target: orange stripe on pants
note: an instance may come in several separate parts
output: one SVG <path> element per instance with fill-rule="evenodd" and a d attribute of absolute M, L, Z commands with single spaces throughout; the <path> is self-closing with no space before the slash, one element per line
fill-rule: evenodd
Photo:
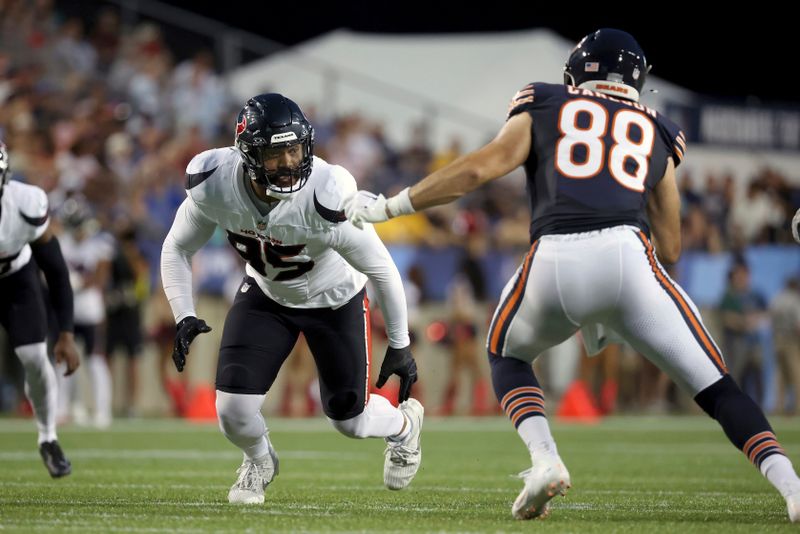
<path fill-rule="evenodd" d="M 657 278 L 679 304 L 685 315 L 690 321 L 689 325 L 702 342 L 703 346 L 723 372 L 727 372 L 727 367 L 713 344 L 709 339 L 699 320 L 681 294 L 664 274 L 661 272 L 655 259 L 653 248 L 649 241 L 643 232 L 639 230 L 639 235 L 646 247 L 648 257 L 651 267 Z"/>
<path fill-rule="evenodd" d="M 520 275 L 511 296 L 501 311 L 490 337 L 490 353 L 499 354 L 498 346 L 501 333 L 510 321 L 510 317 L 511 311 L 520 300 L 524 291 L 531 264 L 538 243 L 538 239 L 532 245 L 524 261 Z"/>

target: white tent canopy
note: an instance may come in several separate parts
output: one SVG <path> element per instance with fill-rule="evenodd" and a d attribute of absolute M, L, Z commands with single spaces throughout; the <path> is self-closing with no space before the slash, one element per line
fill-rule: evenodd
<path fill-rule="evenodd" d="M 472 149 L 491 138 L 503 123 L 510 98 L 525 84 L 535 81 L 561 83 L 564 62 L 574 44 L 547 29 L 497 33 L 399 36 L 354 33 L 348 30 L 338 30 L 235 70 L 228 77 L 234 97 L 243 102 L 252 95 L 268 91 L 282 92 L 319 117 L 356 112 L 369 119 L 383 123 L 388 139 L 402 147 L 410 141 L 411 125 L 426 119 L 430 127 L 431 141 L 435 147 L 443 147 L 454 137 L 461 138 L 464 149 Z M 664 99 L 681 102 L 692 97 L 689 91 L 651 76 L 646 87 L 658 90 L 657 94 L 645 93 L 642 102 L 659 110 Z"/>

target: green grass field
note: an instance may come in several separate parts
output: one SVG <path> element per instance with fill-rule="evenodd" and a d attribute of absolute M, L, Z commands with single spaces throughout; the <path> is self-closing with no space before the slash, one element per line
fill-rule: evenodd
<path fill-rule="evenodd" d="M 382 488 L 383 443 L 379 440 L 351 440 L 339 435 L 322 420 L 270 420 L 272 441 L 281 459 L 281 472 L 268 490 L 264 506 L 230 506 L 225 499 L 242 457 L 212 425 L 196 425 L 169 420 L 117 422 L 109 431 L 62 428 L 59 439 L 73 464 L 73 475 L 61 480 L 50 480 L 37 454 L 33 421 L 0 420 L 0 530 L 7 532 L 307 532 L 311 531 L 412 532 L 763 532 L 798 531 L 787 522 L 784 500 L 725 439 L 713 421 L 702 417 L 647 418 L 612 418 L 593 426 L 553 424 L 561 455 L 571 472 L 573 488 L 566 498 L 555 498 L 550 519 L 520 523 L 510 517 L 510 506 L 522 485 L 514 475 L 529 466 L 527 453 L 506 419 L 427 419 L 423 434 L 423 465 L 409 489 L 395 493 Z M 776 432 L 790 455 L 800 464 L 800 426 L 795 419 L 775 419 Z"/>

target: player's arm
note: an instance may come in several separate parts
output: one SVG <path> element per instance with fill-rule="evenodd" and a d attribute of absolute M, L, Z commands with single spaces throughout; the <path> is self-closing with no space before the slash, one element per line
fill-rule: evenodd
<path fill-rule="evenodd" d="M 361 222 L 381 222 L 397 216 L 411 213 L 434 206 L 451 202 L 476 189 L 486 183 L 506 175 L 524 163 L 528 156 L 531 144 L 531 131 L 532 119 L 529 113 L 520 113 L 508 120 L 495 138 L 485 146 L 458 159 L 389 199 L 384 199 L 382 195 L 372 205 L 365 207 L 352 204 L 346 208 L 347 214 L 353 223 L 360 226 Z"/>
<path fill-rule="evenodd" d="M 197 318 L 192 295 L 192 280 L 191 263 L 193 255 L 211 238 L 216 227 L 215 223 L 202 214 L 200 209 L 188 196 L 178 209 L 175 219 L 162 247 L 161 262 L 161 275 L 163 287 L 177 324 L 177 332 L 173 352 L 173 360 L 179 373 L 183 370 L 191 342 L 197 335 L 211 330 L 203 320 Z"/>
<path fill-rule="evenodd" d="M 495 138 L 485 146 L 456 160 L 443 168 L 426 177 L 410 188 L 409 195 L 412 207 L 417 210 L 451 202 L 476 189 L 485 183 L 506 175 L 524 163 L 528 156 L 531 143 L 531 116 L 527 113 L 521 113 L 508 120 Z"/>
<path fill-rule="evenodd" d="M 649 195 L 647 203 L 647 213 L 651 226 L 651 230 L 657 255 L 662 263 L 672 264 L 678 262 L 681 252 L 680 205 L 680 195 L 677 187 L 674 162 L 669 157 L 664 176 L 656 185 Z"/>
<path fill-rule="evenodd" d="M 216 227 L 215 223 L 202 214 L 199 207 L 188 196 L 178 209 L 173 224 L 164 241 L 162 248 L 160 269 L 163 287 L 173 313 L 176 323 L 188 316 L 196 315 L 193 299 L 191 262 L 194 255 L 211 237 Z"/>
<path fill-rule="evenodd" d="M 401 379 L 399 399 L 402 402 L 408 398 L 411 386 L 417 379 L 417 371 L 416 364 L 411 354 L 406 301 L 401 277 L 388 251 L 371 225 L 367 225 L 362 232 L 348 222 L 344 222 L 337 227 L 334 248 L 346 261 L 369 278 L 376 289 L 379 304 L 384 316 L 389 345 L 380 370 L 377 387 L 382 387 L 391 374 L 397 374 Z"/>
<path fill-rule="evenodd" d="M 67 367 L 65 375 L 70 375 L 78 368 L 80 361 L 74 339 L 74 314 L 73 293 L 69 277 L 69 271 L 61 251 L 58 240 L 48 227 L 37 239 L 30 243 L 33 256 L 38 266 L 44 275 L 48 286 L 48 292 L 52 308 L 58 321 L 59 333 L 54 349 L 57 362 L 65 362 Z"/>
<path fill-rule="evenodd" d="M 345 221 L 337 229 L 337 240 L 334 249 L 357 270 L 366 275 L 372 282 L 378 294 L 379 303 L 385 319 L 389 345 L 396 348 L 408 346 L 410 342 L 408 328 L 406 300 L 401 277 L 388 251 L 371 225 L 360 231 Z"/>

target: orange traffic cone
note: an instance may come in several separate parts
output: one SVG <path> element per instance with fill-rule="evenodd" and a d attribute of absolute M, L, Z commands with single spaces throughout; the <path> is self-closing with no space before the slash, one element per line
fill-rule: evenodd
<path fill-rule="evenodd" d="M 598 421 L 601 415 L 589 389 L 584 381 L 576 380 L 570 386 L 564 394 L 559 405 L 556 415 L 561 418 L 576 422 L 593 423 Z"/>
<path fill-rule="evenodd" d="M 217 417 L 215 405 L 215 390 L 209 385 L 201 384 L 195 386 L 192 391 L 187 404 L 185 412 L 185 417 L 193 421 L 202 422 L 216 421 Z"/>

